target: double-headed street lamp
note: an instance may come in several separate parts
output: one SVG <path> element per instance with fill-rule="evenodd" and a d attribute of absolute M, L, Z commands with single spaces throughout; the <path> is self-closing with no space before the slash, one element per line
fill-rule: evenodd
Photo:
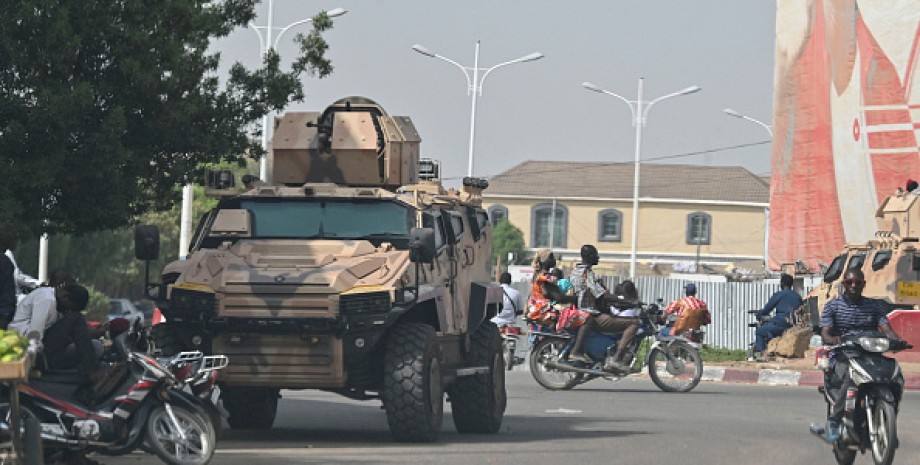
<path fill-rule="evenodd" d="M 468 93 L 471 97 L 470 137 L 468 163 L 468 176 L 473 177 L 473 156 L 474 150 L 477 97 L 481 97 L 482 91 L 482 84 L 489 73 L 498 68 L 511 64 L 532 61 L 540 59 L 544 56 L 542 53 L 536 52 L 508 61 L 498 64 L 489 68 L 479 68 L 479 55 L 480 43 L 478 40 L 475 46 L 474 63 L 472 67 L 466 67 L 461 65 L 455 61 L 437 54 L 418 44 L 411 46 L 415 51 L 426 56 L 441 59 L 456 66 L 462 70 L 467 80 Z M 480 78 L 479 71 L 485 71 Z M 472 76 L 469 74 L 472 70 Z"/>
<path fill-rule="evenodd" d="M 772 127 L 761 121 L 738 112 L 730 108 L 726 108 L 722 111 L 728 115 L 746 120 L 761 125 L 768 133 L 771 140 L 773 139 Z M 766 271 L 768 267 L 769 239 L 769 231 L 770 211 L 768 206 L 765 210 L 765 224 L 764 247 L 764 270 Z"/>
<path fill-rule="evenodd" d="M 281 29 L 274 41 L 272 39 L 273 31 L 278 28 L 273 26 L 274 6 L 274 0 L 268 0 L 268 7 L 267 26 L 257 26 L 251 21 L 248 26 L 255 31 L 260 41 L 260 53 L 263 58 L 272 50 L 277 48 L 283 34 L 293 27 L 307 22 L 311 22 L 313 18 L 306 18 L 291 23 Z M 180 218 L 179 258 L 185 258 L 190 240 L 190 233 L 192 224 L 192 197 L 193 193 L 192 184 L 184 185 Z M 270 111 L 263 116 L 262 123 L 262 138 L 261 143 L 263 150 L 268 150 L 270 118 Z M 267 161 L 267 155 L 263 155 L 260 160 L 260 178 L 265 181 L 269 181 Z M 346 13 L 346 9 L 336 8 L 325 13 L 329 17 L 341 16 Z"/>
<path fill-rule="evenodd" d="M 293 27 L 302 24 L 312 21 L 312 18 L 306 18 L 291 23 L 281 29 L 274 41 L 272 41 L 272 35 L 276 27 L 273 26 L 274 0 L 268 0 L 268 7 L 267 26 L 257 26 L 251 21 L 248 26 L 255 31 L 259 38 L 261 55 L 263 58 L 272 50 L 277 49 L 283 34 Z M 263 115 L 262 128 L 262 148 L 267 151 L 269 138 L 268 133 L 270 122 L 270 114 Z M 263 181 L 268 181 L 267 164 L 267 156 L 263 155 L 260 161 L 260 176 Z M 329 17 L 336 17 L 345 14 L 347 10 L 340 8 L 336 8 L 325 13 Z"/>
<path fill-rule="evenodd" d="M 750 121 L 760 125 L 766 129 L 772 139 L 773 134 L 770 126 L 765 123 L 761 121 L 745 115 L 738 112 L 730 108 L 727 108 L 722 111 L 726 114 L 735 117 Z"/>
<path fill-rule="evenodd" d="M 639 194 L 642 128 L 646 123 L 648 114 L 653 105 L 666 99 L 698 92 L 701 88 L 697 86 L 692 86 L 676 92 L 662 96 L 647 102 L 643 100 L 643 77 L 638 79 L 638 95 L 635 101 L 629 100 L 615 93 L 601 88 L 590 82 L 583 82 L 582 86 L 592 91 L 609 95 L 620 99 L 630 107 L 636 132 L 634 172 L 634 183 L 632 215 L 631 257 L 629 277 L 634 279 L 636 275 L 636 265 L 638 222 Z"/>

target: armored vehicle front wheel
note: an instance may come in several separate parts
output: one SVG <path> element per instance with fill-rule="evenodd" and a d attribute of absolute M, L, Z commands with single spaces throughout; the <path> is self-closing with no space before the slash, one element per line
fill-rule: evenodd
<path fill-rule="evenodd" d="M 394 327 L 389 335 L 384 363 L 384 377 L 381 395 L 391 433 L 396 440 L 408 442 L 433 442 L 438 438 L 443 418 L 443 392 L 440 359 L 440 346 L 435 331 L 431 326 L 420 323 L 404 323 Z"/>
<path fill-rule="evenodd" d="M 164 322 L 153 326 L 150 331 L 150 338 L 155 348 L 161 356 L 173 356 L 185 350 L 192 350 L 182 345 L 179 335 L 182 328 L 179 325 L 168 322 Z"/>
<path fill-rule="evenodd" d="M 472 335 L 470 351 L 466 360 L 466 367 L 489 367 L 488 372 L 459 378 L 451 387 L 449 391 L 452 408 L 452 415 L 455 426 L 460 433 L 496 434 L 501 425 L 507 401 L 502 340 L 495 323 L 487 321 L 480 325 Z"/>
<path fill-rule="evenodd" d="M 270 429 L 276 417 L 279 396 L 279 390 L 270 388 L 240 387 L 228 387 L 222 391 L 223 406 L 229 412 L 228 423 L 233 429 Z"/>

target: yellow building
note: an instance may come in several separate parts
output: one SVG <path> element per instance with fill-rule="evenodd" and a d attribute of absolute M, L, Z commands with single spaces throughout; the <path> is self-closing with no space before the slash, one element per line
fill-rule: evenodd
<path fill-rule="evenodd" d="M 636 251 L 636 275 L 668 274 L 674 270 L 721 274 L 732 268 L 763 273 L 769 212 L 769 183 L 741 167 L 721 167 L 662 164 L 641 164 Z M 632 258 L 633 194 L 634 165 L 630 163 L 608 163 L 527 161 L 491 178 L 489 187 L 483 194 L 484 205 L 494 223 L 506 219 L 523 232 L 526 246 L 531 250 L 550 246 L 565 262 L 578 262 L 581 244 L 594 244 L 600 252 L 601 262 L 598 267 L 608 269 L 619 275 L 628 275 Z"/>

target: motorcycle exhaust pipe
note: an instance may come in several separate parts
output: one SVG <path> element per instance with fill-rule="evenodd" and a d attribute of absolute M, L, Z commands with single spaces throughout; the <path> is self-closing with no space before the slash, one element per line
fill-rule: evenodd
<path fill-rule="evenodd" d="M 603 372 L 605 371 L 586 368 L 580 368 L 565 364 L 561 364 L 553 360 L 548 360 L 545 364 L 548 368 L 565 371 L 592 375 L 599 376 L 606 378 L 611 378 L 611 373 Z"/>

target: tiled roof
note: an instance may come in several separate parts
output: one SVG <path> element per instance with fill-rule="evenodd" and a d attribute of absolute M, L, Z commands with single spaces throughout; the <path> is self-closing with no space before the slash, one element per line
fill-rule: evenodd
<path fill-rule="evenodd" d="M 485 198 L 499 196 L 530 196 L 543 197 L 554 196 L 560 198 L 583 197 L 613 199 L 631 199 L 633 195 L 634 163 L 526 161 L 489 179 L 489 186 L 483 193 Z M 742 167 L 727 167 L 669 164 L 643 164 L 640 170 L 640 198 L 649 198 L 769 203 L 769 182 Z"/>

